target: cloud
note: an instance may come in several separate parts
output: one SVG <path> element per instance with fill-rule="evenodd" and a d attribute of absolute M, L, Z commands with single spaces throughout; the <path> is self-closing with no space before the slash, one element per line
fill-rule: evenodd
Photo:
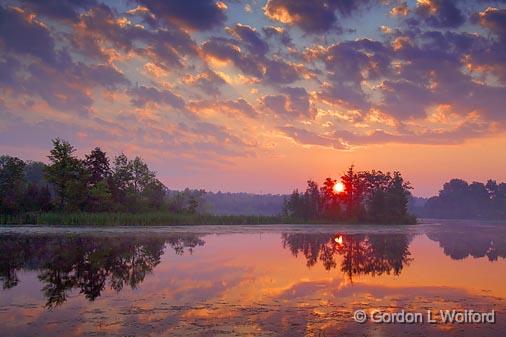
<path fill-rule="evenodd" d="M 410 13 L 409 8 L 406 2 L 402 2 L 397 6 L 392 8 L 390 12 L 392 16 L 406 16 Z"/>
<path fill-rule="evenodd" d="M 159 90 L 153 87 L 146 87 L 141 85 L 133 88 L 128 91 L 131 96 L 131 103 L 136 107 L 141 108 L 145 106 L 149 103 L 163 104 L 168 105 L 176 109 L 185 109 L 185 103 L 183 99 L 179 96 L 175 94 L 168 90 Z"/>
<path fill-rule="evenodd" d="M 229 113 L 230 114 L 239 114 L 241 113 L 253 118 L 257 116 L 257 113 L 251 105 L 246 101 L 244 99 L 240 98 L 241 99 L 231 100 L 227 100 L 220 103 L 223 109 Z"/>
<path fill-rule="evenodd" d="M 89 9 L 98 3 L 94 0 L 47 0 L 43 1 L 35 0 L 23 0 L 23 2 L 27 8 L 38 13 L 39 14 L 54 19 L 75 22 L 78 20 L 81 10 Z"/>
<path fill-rule="evenodd" d="M 11 52 L 20 55 L 32 56 L 48 63 L 54 63 L 57 57 L 54 49 L 55 45 L 49 31 L 44 24 L 35 18 L 31 18 L 29 14 L 18 8 L 5 8 L 0 5 L 0 44 L 7 52 Z"/>
<path fill-rule="evenodd" d="M 291 138 L 298 143 L 304 145 L 316 145 L 328 147 L 332 147 L 336 149 L 344 149 L 345 147 L 340 143 L 339 139 L 319 135 L 310 131 L 304 129 L 298 128 L 291 126 L 283 126 L 278 128 L 282 133 Z"/>
<path fill-rule="evenodd" d="M 431 26 L 442 28 L 453 28 L 461 26 L 465 22 L 465 18 L 460 9 L 456 5 L 456 0 L 419 0 L 415 9 L 415 13 Z"/>
<path fill-rule="evenodd" d="M 283 61 L 279 60 L 266 60 L 265 63 L 266 67 L 265 78 L 269 82 L 281 84 L 288 84 L 300 79 L 299 70 L 294 66 Z"/>
<path fill-rule="evenodd" d="M 506 9 L 501 9 L 490 7 L 474 16 L 476 17 L 480 25 L 488 29 L 492 32 L 504 43 L 506 42 Z"/>
<path fill-rule="evenodd" d="M 213 0 L 194 0 L 190 1 L 170 0 L 163 1 L 153 0 L 138 0 L 139 4 L 144 6 L 149 9 L 152 14 L 171 24 L 182 25 L 195 30 L 208 30 L 218 26 L 222 26 L 226 19 L 225 11 Z"/>
<path fill-rule="evenodd" d="M 391 51 L 381 43 L 367 39 L 361 39 L 354 41 L 348 41 L 333 45 L 327 48 L 321 56 L 327 70 L 331 72 L 331 78 L 340 81 L 348 81 L 357 84 L 364 79 L 376 79 L 382 76 L 388 75 L 392 58 Z"/>
<path fill-rule="evenodd" d="M 312 119 L 316 114 L 316 107 L 311 101 L 309 95 L 305 89 L 301 87 L 286 87 L 281 89 L 279 93 L 277 94 L 263 96 L 260 100 L 263 107 L 274 114 L 280 116 L 287 118 L 305 118 Z"/>
<path fill-rule="evenodd" d="M 202 50 L 205 55 L 222 61 L 231 62 L 245 74 L 251 76 L 268 84 L 289 84 L 299 79 L 300 69 L 293 65 L 278 58 L 270 58 L 265 55 L 269 49 L 268 44 L 261 39 L 261 35 L 247 26 L 238 24 L 232 28 L 228 27 L 227 30 L 229 34 L 237 38 L 238 40 L 226 38 L 213 37 L 206 41 L 202 45 Z M 246 48 L 241 47 L 246 46 Z"/>
<path fill-rule="evenodd" d="M 0 58 L 0 85 L 12 87 L 17 87 L 18 81 L 16 74 L 16 70 L 21 66 L 18 60 L 11 56 L 5 56 L 3 60 Z"/>
<path fill-rule="evenodd" d="M 321 90 L 317 94 L 319 99 L 331 105 L 337 104 L 349 108 L 353 109 L 368 110 L 370 106 L 366 96 L 360 87 L 353 84 L 347 84 L 337 81 L 332 83 L 326 82 L 321 86 Z"/>
<path fill-rule="evenodd" d="M 51 106 L 61 111 L 75 111 L 82 114 L 88 114 L 93 103 L 93 99 L 88 89 L 98 86 L 111 89 L 117 88 L 119 86 L 126 86 L 130 83 L 119 71 L 108 65 L 97 65 L 89 66 L 82 63 L 72 63 L 69 59 L 66 63 L 61 63 L 56 67 L 39 62 L 33 63 L 26 69 L 29 71 L 30 76 L 22 81 L 22 86 L 25 93 L 39 96 Z M 46 80 L 50 77 L 51 81 Z"/>
<path fill-rule="evenodd" d="M 332 28 L 336 28 L 337 20 L 336 12 L 339 12 L 341 16 L 346 17 L 361 7 L 369 3 L 369 0 L 354 1 L 348 0 L 344 1 L 340 0 L 325 0 L 303 1 L 277 0 L 269 0 L 264 8 L 265 15 L 273 20 L 291 25 L 295 25 L 307 33 L 320 33 L 328 31 Z"/>
<path fill-rule="evenodd" d="M 213 113 L 223 113 L 227 115 L 232 117 L 236 117 L 242 115 L 252 118 L 256 118 L 258 114 L 254 108 L 245 100 L 241 98 L 230 100 L 206 100 L 196 101 L 190 102 L 189 107 L 190 110 L 196 113 L 209 111 Z"/>
<path fill-rule="evenodd" d="M 401 80 L 403 81 L 384 81 L 381 86 L 382 97 L 382 101 L 378 107 L 383 111 L 385 111 L 394 116 L 402 119 L 410 117 L 422 117 L 426 114 L 425 109 L 435 103 L 435 98 L 431 91 L 423 86 L 417 83 Z"/>
<path fill-rule="evenodd" d="M 430 144 L 434 145 L 447 144 L 460 144 L 469 139 L 479 137 L 490 134 L 490 127 L 479 123 L 469 122 L 461 125 L 455 128 L 447 130 L 442 129 L 438 130 L 429 130 L 417 133 L 406 131 L 396 133 L 392 133 L 381 130 L 376 130 L 368 134 L 358 134 L 345 130 L 335 132 L 334 137 L 350 145 L 358 145 L 381 144 L 393 143 L 404 144 Z"/>
<path fill-rule="evenodd" d="M 249 26 L 238 23 L 235 26 L 226 28 L 226 31 L 231 35 L 245 44 L 248 48 L 250 52 L 256 54 L 261 55 L 265 55 L 269 50 L 269 45 L 263 40 L 258 32 L 253 28 Z"/>
<path fill-rule="evenodd" d="M 330 147 L 337 149 L 348 149 L 354 146 L 381 144 L 430 144 L 434 145 L 447 144 L 460 144 L 468 139 L 472 138 L 481 137 L 490 133 L 490 127 L 485 124 L 472 121 L 467 121 L 454 128 L 448 129 L 443 129 L 427 130 L 420 132 L 415 132 L 408 130 L 389 132 L 382 130 L 377 130 L 367 133 L 356 133 L 346 130 L 340 130 L 330 134 L 321 135 L 311 131 L 291 126 L 278 127 L 277 129 L 297 142 L 303 145 L 316 145 Z"/>
<path fill-rule="evenodd" d="M 253 57 L 247 54 L 242 53 L 240 48 L 235 40 L 223 38 L 214 37 L 203 43 L 202 48 L 203 51 L 206 55 L 211 56 L 223 61 L 230 61 L 237 67 L 246 74 L 259 78 L 262 78 L 263 74 L 262 68 L 259 62 Z"/>
<path fill-rule="evenodd" d="M 222 86 L 226 84 L 225 80 L 214 72 L 209 70 L 203 72 L 196 75 L 197 76 L 188 75 L 183 79 L 184 83 L 188 85 L 197 87 L 204 92 L 212 96 L 216 96 L 220 94 L 220 90 Z"/>
<path fill-rule="evenodd" d="M 277 39 L 285 46 L 291 47 L 293 44 L 292 40 L 288 32 L 284 29 L 280 27 L 271 26 L 267 26 L 262 29 L 264 33 L 267 38 L 275 38 Z"/>
<path fill-rule="evenodd" d="M 353 145 L 393 142 L 406 143 L 450 143 L 453 136 L 457 142 L 495 132 L 503 132 L 506 127 L 503 103 L 506 92 L 506 13 L 501 2 L 479 2 L 426 0 L 410 5 L 403 1 L 387 2 L 321 0 L 311 1 L 269 0 L 261 12 L 253 10 L 247 20 L 237 14 L 236 7 L 213 1 L 169 1 L 133 0 L 121 5 L 113 2 L 69 0 L 43 2 L 27 0 L 0 5 L 0 105 L 18 107 L 9 114 L 22 115 L 31 105 L 52 119 L 68 113 L 85 125 L 99 116 L 104 122 L 123 123 L 119 120 L 110 121 L 105 115 L 141 114 L 142 108 L 181 110 L 194 115 L 163 116 L 165 122 L 188 121 L 182 129 L 162 124 L 158 113 L 141 115 L 136 123 L 128 124 L 129 132 L 136 133 L 136 144 L 147 144 L 155 149 L 170 145 L 182 151 L 187 147 L 196 153 L 219 152 L 219 143 L 229 135 L 231 140 L 222 154 L 240 155 L 248 143 L 233 134 L 243 125 L 225 126 L 235 118 L 245 123 L 257 123 L 267 130 L 278 130 L 277 123 L 305 121 L 312 130 L 285 125 L 283 132 L 299 142 L 339 148 L 341 141 Z M 475 115 L 480 122 L 469 122 L 464 126 L 425 126 L 434 109 L 443 105 L 451 106 L 452 113 L 446 117 L 461 120 Z M 378 35 L 374 27 L 355 27 L 351 15 L 361 14 L 374 25 L 385 24 L 392 28 L 385 34 Z M 376 130 L 383 123 L 369 118 L 375 112 L 390 122 L 386 129 Z M 327 133 L 330 125 L 336 125 L 351 133 L 338 135 Z M 195 126 L 195 122 L 207 122 L 217 127 Z M 421 123 L 419 129 L 411 128 L 415 123 Z M 467 23 L 466 15 L 475 13 Z M 273 21 L 266 24 L 264 15 Z"/>
<path fill-rule="evenodd" d="M 168 67 L 183 67 L 182 58 L 187 55 L 196 56 L 196 46 L 190 35 L 176 26 L 171 26 L 149 30 L 142 26 L 132 23 L 124 17 L 118 17 L 110 7 L 100 4 L 80 16 L 79 22 L 74 25 L 74 31 L 70 38 L 73 45 L 78 51 L 89 57 L 106 60 L 116 56 L 117 52 L 129 52 L 133 51 L 148 58 L 155 63 Z M 130 16 L 136 16 L 135 12 Z"/>
<path fill-rule="evenodd" d="M 56 50 L 56 45 L 46 25 L 25 13 L 22 9 L 0 7 L 0 44 L 4 46 L 6 53 L 3 58 L 0 68 L 5 77 L 2 83 L 2 87 L 11 89 L 17 95 L 27 95 L 33 98 L 40 97 L 51 106 L 57 110 L 75 112 L 82 114 L 90 114 L 93 101 L 89 89 L 98 86 L 111 89 L 130 83 L 119 70 L 108 64 L 98 64 L 90 65 L 79 62 L 74 62 L 70 54 L 65 50 Z M 16 57 L 24 62 L 15 61 Z"/>

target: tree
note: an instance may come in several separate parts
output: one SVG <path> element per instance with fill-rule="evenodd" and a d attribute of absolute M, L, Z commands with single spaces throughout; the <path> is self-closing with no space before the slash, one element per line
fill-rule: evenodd
<path fill-rule="evenodd" d="M 174 191 L 171 192 L 167 201 L 169 211 L 170 210 L 177 213 L 187 213 L 191 214 L 196 213 L 199 209 L 201 210 L 204 204 L 203 198 L 206 192 L 203 190 L 191 190 L 187 188 L 183 191 L 178 192 Z"/>
<path fill-rule="evenodd" d="M 345 187 L 345 192 L 340 196 L 346 206 L 346 213 L 349 218 L 354 218 L 358 219 L 363 217 L 364 210 L 362 202 L 363 200 L 364 185 L 363 184 L 363 175 L 358 174 L 354 169 L 353 164 L 341 178 L 341 182 L 342 181 Z"/>
<path fill-rule="evenodd" d="M 321 199 L 323 216 L 328 219 L 338 219 L 340 215 L 340 209 L 339 196 L 334 190 L 337 180 L 329 178 L 326 178 L 320 190 Z"/>
<path fill-rule="evenodd" d="M 112 193 L 114 201 L 119 205 L 125 206 L 127 202 L 128 196 L 131 195 L 132 187 L 133 175 L 132 168 L 125 154 L 121 153 L 121 154 L 115 157 L 113 171 L 111 180 L 112 182 Z"/>
<path fill-rule="evenodd" d="M 89 176 L 89 181 L 92 186 L 96 184 L 101 181 L 108 179 L 111 174 L 110 164 L 108 159 L 106 153 L 101 150 L 99 146 L 94 148 L 89 155 L 85 155 L 84 165 L 88 172 Z"/>
<path fill-rule="evenodd" d="M 355 171 L 352 165 L 341 178 L 346 190 L 341 193 L 337 193 L 333 190 L 337 180 L 327 178 L 320 189 L 314 181 L 309 181 L 306 191 L 302 194 L 295 190 L 285 202 L 284 207 L 284 215 L 300 219 L 363 221 L 385 223 L 412 223 L 416 220 L 407 212 L 407 206 L 410 195 L 410 188 L 409 182 L 405 182 L 399 172 L 392 174 L 379 171 Z M 341 212 L 341 206 L 345 207 L 346 213 Z"/>
<path fill-rule="evenodd" d="M 304 201 L 301 195 L 298 191 L 297 189 L 292 192 L 292 193 L 289 198 L 285 200 L 283 210 L 283 212 L 286 216 L 301 219 L 305 218 L 304 210 L 305 206 L 304 205 Z"/>
<path fill-rule="evenodd" d="M 473 218 L 496 219 L 503 219 L 506 215 L 506 184 L 502 183 L 498 184 L 495 180 L 488 180 L 486 184 L 478 182 L 473 182 L 469 184 L 465 181 L 461 179 L 452 179 L 444 184 L 443 188 L 438 195 L 429 199 L 424 206 L 423 213 L 425 217 L 448 218 Z"/>
<path fill-rule="evenodd" d="M 400 223 L 410 223 L 415 221 L 408 213 L 408 206 L 409 198 L 411 194 L 409 190 L 411 189 L 409 182 L 405 182 L 400 172 L 395 171 L 392 178 L 389 183 L 386 193 L 387 211 L 387 215 L 383 222 Z"/>
<path fill-rule="evenodd" d="M 156 209 L 160 208 L 164 200 L 166 188 L 160 181 L 156 179 L 156 173 L 150 170 L 147 164 L 139 157 L 134 158 L 134 160 L 129 160 L 123 153 L 115 158 L 112 176 L 112 191 L 114 200 L 123 208 L 126 208 L 131 211 L 137 211 L 146 208 L 154 207 Z"/>
<path fill-rule="evenodd" d="M 143 200 L 147 208 L 152 209 L 159 209 L 163 206 L 166 193 L 166 188 L 158 179 L 154 179 L 146 185 L 143 189 L 142 194 Z"/>
<path fill-rule="evenodd" d="M 24 184 L 25 186 L 24 173 L 25 163 L 20 159 L 16 157 L 6 156 L 5 155 L 0 157 L 0 212 L 10 214 L 19 212 L 21 207 L 21 201 L 23 194 Z"/>
<path fill-rule="evenodd" d="M 27 183 L 32 184 L 32 183 L 38 185 L 39 187 L 43 186 L 47 186 L 47 182 L 45 176 L 46 165 L 44 163 L 35 161 L 26 161 L 26 165 L 24 170 L 25 176 Z"/>
<path fill-rule="evenodd" d="M 36 183 L 29 183 L 23 196 L 22 208 L 26 211 L 47 211 L 51 209 L 51 196 L 49 190 L 47 186 L 43 186 L 39 187 Z"/>
<path fill-rule="evenodd" d="M 88 210 L 94 212 L 100 212 L 109 211 L 113 209 L 113 203 L 112 194 L 110 191 L 107 181 L 102 180 L 89 187 L 87 206 Z"/>
<path fill-rule="evenodd" d="M 46 211 L 52 208 L 52 200 L 56 209 L 62 211 L 72 211 L 76 210 L 93 212 L 110 211 L 145 211 L 155 209 L 161 209 L 167 202 L 167 189 L 156 177 L 156 173 L 149 169 L 148 165 L 139 157 L 130 160 L 123 154 L 115 157 L 112 170 L 107 154 L 97 146 L 82 160 L 75 155 L 76 149 L 65 140 L 58 138 L 52 140 L 53 147 L 48 157 L 49 161 L 48 165 L 38 162 L 24 162 L 18 158 L 7 156 L 0 156 L 0 212 L 6 214 L 17 213 L 21 211 Z M 200 204 L 201 191 L 195 191 L 192 195 L 195 199 L 189 203 L 189 198 L 185 197 L 184 211 L 196 212 Z"/>
<path fill-rule="evenodd" d="M 85 173 L 82 163 L 74 154 L 75 148 L 66 141 L 58 138 L 52 140 L 53 148 L 50 152 L 49 158 L 50 162 L 46 169 L 46 179 L 53 184 L 55 191 L 58 196 L 59 204 L 59 209 L 72 208 L 78 207 L 83 198 L 83 195 L 86 191 L 86 187 L 83 181 L 83 177 Z"/>
<path fill-rule="evenodd" d="M 305 214 L 307 218 L 318 218 L 321 214 L 321 199 L 318 184 L 311 180 L 307 180 L 307 186 L 306 190 L 304 194 L 305 210 Z"/>
<path fill-rule="evenodd" d="M 84 166 L 86 171 L 87 179 L 88 200 L 86 202 L 86 208 L 90 211 L 107 211 L 113 209 L 113 203 L 111 189 L 109 185 L 112 183 L 111 179 L 111 171 L 108 157 L 99 147 L 95 147 L 90 153 L 89 155 L 85 155 Z"/>
<path fill-rule="evenodd" d="M 153 183 L 156 175 L 155 171 L 150 171 L 146 163 L 142 161 L 141 157 L 135 157 L 135 159 L 130 163 L 132 168 L 133 178 L 133 186 L 136 192 L 142 192 L 146 186 L 147 186 L 151 183 Z"/>

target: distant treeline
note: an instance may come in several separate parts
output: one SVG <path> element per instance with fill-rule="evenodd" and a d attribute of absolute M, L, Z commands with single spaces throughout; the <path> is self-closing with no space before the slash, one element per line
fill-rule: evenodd
<path fill-rule="evenodd" d="M 67 142 L 57 138 L 52 141 L 53 146 L 48 157 L 49 161 L 47 165 L 41 162 L 24 161 L 12 156 L 0 156 L 0 214 L 13 215 L 29 212 L 47 212 L 51 211 L 74 212 L 142 212 L 166 210 L 176 213 L 195 213 L 199 206 L 197 198 L 202 193 L 198 191 L 187 191 L 169 194 L 167 188 L 156 178 L 156 174 L 139 156 L 130 161 L 123 153 L 111 160 L 98 146 L 82 158 L 75 156 L 75 148 Z"/>
<path fill-rule="evenodd" d="M 498 183 L 494 180 L 489 180 L 485 183 L 475 182 L 469 184 L 465 181 L 461 179 L 453 179 L 444 184 L 443 188 L 438 195 L 427 199 L 424 205 L 419 205 L 413 208 L 414 212 L 421 217 L 434 218 L 476 219 L 506 219 L 506 183 Z"/>
<path fill-rule="evenodd" d="M 284 214 L 288 217 L 311 220 L 318 219 L 342 222 L 364 222 L 392 224 L 410 224 L 416 222 L 416 218 L 408 213 L 408 202 L 410 195 L 410 183 L 404 181 L 400 172 L 384 173 L 380 171 L 362 171 L 356 172 L 352 166 L 341 178 L 339 183 L 336 179 L 327 178 L 320 188 L 315 181 L 308 181 L 306 191 L 302 192 L 295 190 L 286 201 L 284 207 Z M 340 186 L 341 191 L 335 187 Z M 335 184 L 342 184 L 341 186 Z"/>
<path fill-rule="evenodd" d="M 241 193 L 215 192 L 207 192 L 198 199 L 201 200 L 202 209 L 206 212 L 222 215 L 252 215 L 271 216 L 280 215 L 286 195 Z"/>

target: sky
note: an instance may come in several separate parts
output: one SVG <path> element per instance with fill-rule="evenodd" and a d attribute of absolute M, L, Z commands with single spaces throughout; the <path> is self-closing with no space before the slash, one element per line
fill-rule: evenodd
<path fill-rule="evenodd" d="M 339 177 L 352 163 L 359 170 L 399 171 L 413 184 L 415 196 L 434 196 L 446 180 L 456 177 L 470 181 L 506 180 L 506 1 L 385 0 L 381 1 L 357 0 L 180 1 L 131 0 L 119 1 L 81 0 L 13 1 L 1 0 L 0 9 L 0 152 L 25 159 L 46 161 L 52 138 L 61 137 L 74 145 L 82 156 L 98 145 L 112 157 L 123 152 L 129 157 L 140 156 L 157 172 L 160 179 L 169 189 L 198 188 L 214 191 L 266 193 L 289 193 L 295 188 L 303 188 L 307 179 L 322 181 L 327 177 Z"/>

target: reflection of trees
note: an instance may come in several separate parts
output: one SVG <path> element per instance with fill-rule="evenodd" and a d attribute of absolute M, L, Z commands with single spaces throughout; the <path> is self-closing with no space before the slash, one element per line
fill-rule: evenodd
<path fill-rule="evenodd" d="M 108 284 L 113 289 L 119 292 L 126 286 L 136 288 L 160 261 L 161 256 L 166 245 L 174 249 L 177 255 L 182 255 L 186 248 L 191 252 L 193 247 L 205 245 L 204 241 L 192 234 L 179 234 L 175 235 L 151 237 L 137 235 L 100 237 L 92 236 L 44 236 L 10 235 L 0 237 L 0 279 L 4 289 L 13 287 L 18 284 L 17 271 L 21 269 L 38 270 L 38 278 L 43 284 L 43 293 L 47 300 L 46 305 L 49 309 L 65 302 L 68 292 L 73 289 L 78 289 L 88 299 L 92 301 L 98 297 Z"/>
<path fill-rule="evenodd" d="M 289 248 L 294 256 L 301 254 L 306 258 L 308 267 L 314 266 L 319 260 L 327 270 L 337 267 L 336 257 L 342 255 L 341 270 L 351 278 L 355 275 L 369 274 L 373 276 L 392 273 L 399 275 L 404 265 L 408 265 L 412 260 L 408 247 L 411 239 L 407 235 L 401 234 L 373 234 L 369 235 L 357 234 L 352 235 L 310 234 L 291 234 L 283 233 L 282 238 L 284 248 Z"/>
<path fill-rule="evenodd" d="M 460 260 L 471 256 L 475 258 L 487 257 L 489 261 L 496 261 L 499 257 L 506 258 L 506 235 L 504 229 L 494 227 L 472 228 L 470 227 L 456 228 L 452 225 L 444 226 L 435 232 L 426 234 L 430 239 L 439 243 L 445 254 L 456 260 Z"/>

